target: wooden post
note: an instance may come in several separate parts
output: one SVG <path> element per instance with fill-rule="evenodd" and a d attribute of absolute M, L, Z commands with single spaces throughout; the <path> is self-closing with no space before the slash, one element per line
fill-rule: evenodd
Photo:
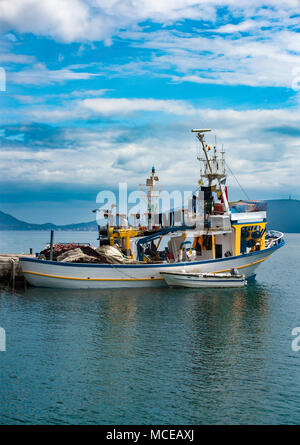
<path fill-rule="evenodd" d="M 12 290 L 15 290 L 15 260 L 12 258 L 10 258 L 11 266 L 11 278 Z"/>
<path fill-rule="evenodd" d="M 50 237 L 50 259 L 52 262 L 53 258 L 53 244 L 54 234 L 54 230 L 51 230 Z"/>

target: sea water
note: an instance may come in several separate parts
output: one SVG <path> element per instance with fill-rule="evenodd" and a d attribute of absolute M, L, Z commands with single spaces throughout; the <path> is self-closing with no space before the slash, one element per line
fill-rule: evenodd
<path fill-rule="evenodd" d="M 300 235 L 290 234 L 286 236 L 287 244 L 258 267 L 256 280 L 244 289 L 174 289 L 66 290 L 30 288 L 14 292 L 3 289 L 0 295 L 0 325 L 6 333 L 6 350 L 0 353 L 0 424 L 266 424 L 296 424 L 300 422 L 300 353 L 297 349 L 293 329 L 300 326 Z M 28 252 L 31 246 L 37 252 L 48 242 L 49 232 L 19 232 L 0 232 L 0 252 Z M 96 243 L 96 232 L 55 232 L 56 241 L 72 241 Z"/>

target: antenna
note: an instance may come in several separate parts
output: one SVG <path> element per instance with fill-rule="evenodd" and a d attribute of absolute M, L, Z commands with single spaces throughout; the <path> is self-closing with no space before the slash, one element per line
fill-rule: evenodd
<path fill-rule="evenodd" d="M 192 129 L 191 132 L 202 133 L 206 132 L 210 132 L 212 130 L 210 129 Z"/>

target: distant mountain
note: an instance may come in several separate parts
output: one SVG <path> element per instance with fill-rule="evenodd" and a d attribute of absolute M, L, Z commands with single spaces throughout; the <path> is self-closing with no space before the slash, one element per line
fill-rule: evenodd
<path fill-rule="evenodd" d="M 267 200 L 268 222 L 268 228 L 290 233 L 300 233 L 300 201 L 291 199 L 287 200 L 283 199 L 283 200 Z M 0 230 L 48 230 L 52 229 L 57 230 L 80 231 L 97 231 L 97 225 L 96 221 L 75 224 L 63 225 L 56 225 L 51 223 L 37 224 L 28 223 L 20 220 L 10 215 L 0 211 Z"/>
<path fill-rule="evenodd" d="M 39 224 L 28 223 L 20 220 L 10 215 L 0 211 L 0 230 L 48 230 L 52 229 L 56 230 L 81 231 L 97 231 L 97 223 L 94 221 L 83 223 L 64 225 L 56 225 L 51 223 Z"/>
<path fill-rule="evenodd" d="M 300 201 L 292 199 L 283 199 L 281 200 L 268 200 L 267 202 L 268 228 L 278 230 L 287 233 L 300 233 Z"/>

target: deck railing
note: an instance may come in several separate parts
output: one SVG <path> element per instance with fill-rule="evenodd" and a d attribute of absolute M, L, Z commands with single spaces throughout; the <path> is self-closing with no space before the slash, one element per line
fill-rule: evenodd
<path fill-rule="evenodd" d="M 266 247 L 271 247 L 277 245 L 281 242 L 282 242 L 284 234 L 281 232 L 274 230 L 269 230 L 268 232 L 267 230 L 265 237 L 266 243 Z"/>

